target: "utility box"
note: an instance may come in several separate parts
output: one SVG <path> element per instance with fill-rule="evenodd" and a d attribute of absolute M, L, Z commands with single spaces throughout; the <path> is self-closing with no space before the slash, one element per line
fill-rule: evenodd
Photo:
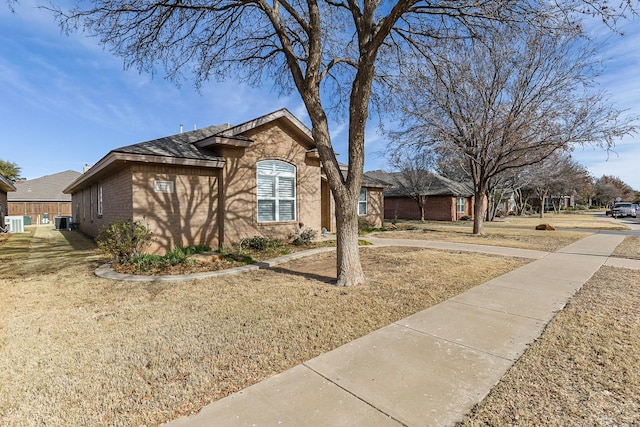
<path fill-rule="evenodd" d="M 24 216 L 5 216 L 5 226 L 7 226 L 10 233 L 24 233 Z"/>
<path fill-rule="evenodd" d="M 71 230 L 72 228 L 71 223 L 72 225 L 72 219 L 74 219 L 70 216 L 55 216 L 54 219 L 55 229 L 58 230 Z"/>

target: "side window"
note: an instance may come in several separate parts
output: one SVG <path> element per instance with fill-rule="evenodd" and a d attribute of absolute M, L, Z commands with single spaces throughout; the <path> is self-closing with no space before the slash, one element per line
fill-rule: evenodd
<path fill-rule="evenodd" d="M 94 195 L 93 189 L 93 185 L 90 185 L 89 190 L 89 196 L 90 216 L 90 220 L 93 221 L 94 219 L 94 199 L 93 195 Z"/>
<path fill-rule="evenodd" d="M 358 205 L 358 214 L 362 216 L 363 215 L 367 215 L 368 211 L 368 193 L 366 188 L 361 188 L 359 196 Z"/>
<path fill-rule="evenodd" d="M 456 201 L 457 209 L 457 213 L 464 213 L 465 211 L 465 198 L 463 197 L 458 197 Z"/>
<path fill-rule="evenodd" d="M 98 216 L 102 216 L 103 212 L 103 197 L 102 199 L 103 193 L 103 188 L 101 183 L 98 183 L 97 190 L 97 212 Z"/>
<path fill-rule="evenodd" d="M 257 163 L 257 206 L 258 222 L 274 222 L 295 221 L 296 217 L 296 183 L 295 179 L 296 171 L 295 166 L 285 162 L 274 160 L 265 160 Z"/>

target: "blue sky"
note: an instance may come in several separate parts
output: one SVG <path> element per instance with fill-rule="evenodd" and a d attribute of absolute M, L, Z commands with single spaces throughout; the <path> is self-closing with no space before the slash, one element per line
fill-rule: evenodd
<path fill-rule="evenodd" d="M 237 124 L 284 107 L 308 124 L 303 104 L 297 95 L 282 97 L 268 84 L 258 89 L 238 84 L 230 80 L 225 83 L 206 83 L 198 93 L 188 80 L 179 87 L 164 80 L 162 75 L 139 74 L 136 70 L 124 70 L 122 61 L 103 49 L 96 40 L 82 34 L 62 35 L 51 13 L 36 8 L 34 0 L 21 0 L 12 15 L 4 3 L 0 5 L 0 159 L 13 162 L 20 166 L 24 177 L 31 179 L 71 169 L 81 171 L 84 164 L 93 164 L 114 148 L 177 133 L 182 123 L 185 130 L 223 123 Z M 594 27 L 600 36 L 610 38 L 602 55 L 608 68 L 598 81 L 611 95 L 616 107 L 640 115 L 640 29 L 630 21 L 619 28 L 626 33 L 624 37 L 614 36 L 603 26 Z M 604 174 L 617 176 L 636 189 L 640 190 L 640 134 L 617 141 L 615 151 L 608 153 L 599 148 L 576 148 L 575 156 L 596 178 Z M 384 160 L 378 153 L 384 149 L 384 138 L 377 134 L 377 123 L 371 123 L 367 136 L 366 170 L 386 168 Z M 333 123 L 332 135 L 336 151 L 342 154 L 340 160 L 346 162 L 346 127 L 344 123 Z"/>

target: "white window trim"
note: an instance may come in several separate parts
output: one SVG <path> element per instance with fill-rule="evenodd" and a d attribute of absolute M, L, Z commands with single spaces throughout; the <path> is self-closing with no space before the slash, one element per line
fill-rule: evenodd
<path fill-rule="evenodd" d="M 368 195 L 369 191 L 365 188 L 361 188 L 359 195 L 358 202 L 358 215 L 360 216 L 364 216 L 368 215 L 368 207 L 369 199 Z M 359 207 L 364 206 L 364 213 L 361 213 L 361 209 Z M 364 200 L 360 200 L 360 198 L 363 193 L 364 191 Z"/>
<path fill-rule="evenodd" d="M 456 200 L 456 212 L 459 213 L 465 213 L 466 211 L 466 201 L 464 197 L 457 197 Z M 460 206 L 460 200 L 462 200 L 462 204 Z"/>
<path fill-rule="evenodd" d="M 256 218 L 258 223 L 291 222 L 295 222 L 297 217 L 297 190 L 296 169 L 295 165 L 279 160 L 263 160 L 256 163 Z M 275 177 L 274 186 L 275 195 L 272 197 L 260 197 L 258 194 L 258 183 L 260 176 L 271 177 Z M 259 215 L 258 208 L 261 200 L 269 200 L 274 201 L 274 216 L 272 220 L 261 220 Z M 279 182 L 280 178 L 284 178 L 293 179 L 293 197 L 279 196 Z M 290 219 L 280 219 L 280 201 L 293 201 L 293 217 Z M 275 166 L 279 164 L 292 168 L 292 172 L 277 171 Z M 260 168 L 259 165 L 268 163 L 272 164 L 272 171 L 267 171 Z"/>
<path fill-rule="evenodd" d="M 90 220 L 93 221 L 94 219 L 94 211 L 93 206 L 94 208 L 93 189 L 93 185 L 90 185 L 89 189 L 90 191 L 89 195 L 90 203 Z"/>
<path fill-rule="evenodd" d="M 103 190 L 102 183 L 98 183 L 97 188 L 97 215 L 102 217 L 103 213 Z"/>

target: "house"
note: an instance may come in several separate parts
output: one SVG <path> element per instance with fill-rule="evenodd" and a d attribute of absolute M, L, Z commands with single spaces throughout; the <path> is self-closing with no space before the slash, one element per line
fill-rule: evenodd
<path fill-rule="evenodd" d="M 8 196 L 8 201 L 9 215 L 22 216 L 28 217 L 27 225 L 30 223 L 36 224 L 53 222 L 54 217 L 59 216 L 71 216 L 72 212 L 72 208 L 71 204 L 72 200 L 71 195 L 62 193 L 67 186 L 81 175 L 80 173 L 72 170 L 68 170 L 62 172 L 30 180 L 19 180 L 15 182 L 16 191 Z"/>
<path fill-rule="evenodd" d="M 115 149 L 110 152 L 63 190 L 73 197 L 73 221 L 81 232 L 95 237 L 101 228 L 117 220 L 139 220 L 154 233 L 155 239 L 151 252 L 161 253 L 179 246 L 206 244 L 213 247 L 227 246 L 245 238 L 259 235 L 274 238 L 288 238 L 300 224 L 320 232 L 323 227 L 328 231 L 335 231 L 333 198 L 323 175 L 319 156 L 310 130 L 285 108 L 239 125 L 212 126 Z M 372 182 L 364 185 L 361 194 L 361 215 L 370 222 L 381 225 L 383 210 L 383 187 Z"/>
<path fill-rule="evenodd" d="M 0 227 L 4 227 L 5 223 L 5 216 L 8 215 L 9 210 L 8 205 L 8 193 L 17 191 L 15 185 L 8 179 L 1 174 L 0 175 Z"/>
<path fill-rule="evenodd" d="M 473 206 L 474 200 L 472 188 L 468 184 L 459 183 L 435 173 L 429 173 L 429 182 L 421 187 L 425 189 L 422 195 L 426 197 L 424 216 L 425 220 L 456 221 L 463 217 L 473 218 Z M 367 178 L 390 183 L 388 187 L 384 189 L 384 218 L 388 220 L 396 219 L 421 220 L 421 213 L 417 201 L 408 195 L 401 184 L 404 176 L 399 172 L 392 173 L 379 170 L 365 173 Z"/>

